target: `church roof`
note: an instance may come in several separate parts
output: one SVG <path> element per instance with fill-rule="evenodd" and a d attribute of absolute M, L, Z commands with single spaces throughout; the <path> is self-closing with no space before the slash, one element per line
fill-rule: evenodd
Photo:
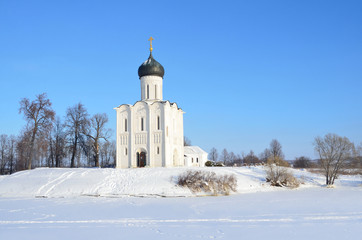
<path fill-rule="evenodd" d="M 151 51 L 149 58 L 138 68 L 138 72 L 139 78 L 143 77 L 144 76 L 158 76 L 163 78 L 164 74 L 164 69 L 162 65 L 154 59 Z"/>
<path fill-rule="evenodd" d="M 200 154 L 207 154 L 207 152 L 206 152 L 198 146 L 184 146 L 184 153 L 185 155 Z"/>
<path fill-rule="evenodd" d="M 168 101 L 169 100 L 165 100 L 159 101 L 160 100 L 151 102 L 143 101 L 138 101 L 133 104 L 134 105 L 128 104 L 122 104 L 117 107 L 113 108 L 115 109 L 122 108 L 122 107 L 126 107 L 130 108 L 134 107 L 138 104 L 145 104 L 149 106 L 158 104 L 167 105 L 167 103 L 170 107 L 174 107 L 180 110 L 184 113 L 186 113 L 179 107 L 178 107 L 177 103 Z"/>

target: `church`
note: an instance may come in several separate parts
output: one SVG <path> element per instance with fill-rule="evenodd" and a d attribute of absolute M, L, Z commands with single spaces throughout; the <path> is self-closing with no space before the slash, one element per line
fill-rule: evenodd
<path fill-rule="evenodd" d="M 116 168 L 122 168 L 147 167 L 167 167 L 186 166 L 184 151 L 183 116 L 184 112 L 178 105 L 167 100 L 163 100 L 163 79 L 165 71 L 162 65 L 153 58 L 152 37 L 150 39 L 150 54 L 148 58 L 138 69 L 138 74 L 140 82 L 141 100 L 137 101 L 134 105 L 124 104 L 115 108 L 117 115 L 117 147 Z"/>

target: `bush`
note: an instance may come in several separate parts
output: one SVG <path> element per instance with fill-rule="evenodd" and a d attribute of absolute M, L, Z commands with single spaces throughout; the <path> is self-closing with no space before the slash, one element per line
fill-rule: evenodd
<path fill-rule="evenodd" d="M 214 195 L 229 195 L 231 191 L 236 192 L 237 181 L 234 175 L 217 175 L 213 172 L 193 171 L 189 170 L 183 174 L 179 175 L 178 179 L 177 184 L 183 187 L 187 187 L 194 193 L 202 192 L 211 193 Z"/>
<path fill-rule="evenodd" d="M 205 164 L 205 166 L 210 167 L 214 166 L 214 162 L 210 161 L 206 161 Z"/>
<path fill-rule="evenodd" d="M 277 166 L 288 167 L 290 167 L 290 164 L 286 161 L 284 160 L 280 157 L 271 157 L 267 159 L 267 165 L 271 165 L 273 164 Z"/>
<path fill-rule="evenodd" d="M 222 167 L 225 165 L 221 162 L 217 162 L 213 165 L 215 166 L 218 167 Z"/>
<path fill-rule="evenodd" d="M 293 167 L 296 168 L 310 168 L 312 166 L 311 159 L 310 159 L 306 157 L 302 156 L 303 157 L 296 158 L 296 159 L 293 163 Z"/>
<path fill-rule="evenodd" d="M 272 186 L 285 187 L 290 187 L 294 188 L 299 187 L 300 183 L 299 182 L 292 174 L 287 168 L 275 165 L 276 164 L 267 164 L 266 167 L 266 180 L 268 183 L 269 181 Z"/>

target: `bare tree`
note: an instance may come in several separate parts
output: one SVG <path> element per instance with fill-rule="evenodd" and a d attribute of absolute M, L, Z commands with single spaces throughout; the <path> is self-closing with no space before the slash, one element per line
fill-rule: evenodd
<path fill-rule="evenodd" d="M 222 161 L 225 166 L 229 160 L 229 155 L 228 151 L 224 148 L 221 154 L 220 159 Z"/>
<path fill-rule="evenodd" d="M 51 133 L 52 127 L 50 127 L 48 131 L 40 132 L 40 133 L 36 140 L 35 145 L 35 149 L 34 156 L 36 156 L 35 159 L 37 161 L 33 162 L 33 165 L 38 166 L 44 166 L 51 167 L 51 165 L 49 161 L 48 151 L 49 145 L 49 139 L 51 135 Z"/>
<path fill-rule="evenodd" d="M 16 140 L 15 136 L 11 135 L 10 135 L 8 143 L 8 163 L 9 173 L 11 174 L 15 171 L 16 157 Z"/>
<path fill-rule="evenodd" d="M 9 136 L 5 134 L 1 134 L 3 135 L 0 135 L 0 174 L 11 174 L 14 172 L 15 166 L 15 150 L 16 140 L 14 136 L 12 135 Z"/>
<path fill-rule="evenodd" d="M 8 148 L 7 150 L 8 140 L 8 136 L 6 134 L 2 134 L 1 136 L 0 134 L 0 175 L 1 175 L 5 174 L 5 168 L 7 161 L 7 154 Z"/>
<path fill-rule="evenodd" d="M 252 150 L 245 156 L 244 155 L 243 162 L 248 165 L 253 165 L 257 164 L 261 162 L 257 156 L 256 156 Z"/>
<path fill-rule="evenodd" d="M 85 131 L 85 126 L 87 125 L 88 121 L 88 116 L 89 116 L 86 109 L 83 104 L 79 103 L 74 106 L 67 109 L 66 116 L 65 124 L 67 139 L 69 140 L 69 144 L 71 151 L 70 167 L 72 168 L 75 167 L 75 160 L 79 146 L 78 146 L 81 140 L 83 135 L 82 135 Z"/>
<path fill-rule="evenodd" d="M 213 147 L 210 151 L 210 152 L 208 156 L 208 157 L 211 161 L 216 162 L 218 159 L 218 154 L 217 149 Z"/>
<path fill-rule="evenodd" d="M 191 146 L 191 140 L 185 136 L 184 137 L 184 146 Z"/>
<path fill-rule="evenodd" d="M 16 150 L 17 160 L 15 166 L 16 171 L 20 171 L 26 169 L 27 167 L 27 158 L 30 154 L 30 148 L 31 132 L 27 129 L 23 129 L 19 136 L 18 137 L 16 145 Z"/>
<path fill-rule="evenodd" d="M 286 161 L 284 159 L 284 155 L 282 151 L 282 147 L 280 143 L 275 139 L 273 139 L 270 144 L 270 148 L 269 149 L 270 155 L 267 160 L 267 164 L 273 164 L 277 166 L 289 167 L 290 164 Z"/>
<path fill-rule="evenodd" d="M 270 158 L 271 154 L 270 150 L 267 148 L 263 151 L 263 152 L 259 154 L 259 158 L 262 162 L 266 163 L 269 158 Z"/>
<path fill-rule="evenodd" d="M 226 163 L 227 165 L 232 166 L 236 161 L 238 157 L 237 156 L 234 152 L 230 151 L 232 152 L 229 152 L 228 157 L 228 159 Z"/>
<path fill-rule="evenodd" d="M 112 161 L 114 165 L 115 167 L 116 165 L 117 149 L 116 141 L 113 140 L 112 143 Z"/>
<path fill-rule="evenodd" d="M 90 138 L 86 136 L 84 137 L 82 137 L 80 143 L 80 147 L 82 150 L 83 151 L 78 151 L 77 156 L 77 166 L 83 166 L 81 165 L 88 166 L 93 166 L 94 159 L 95 153 L 94 155 L 93 144 L 93 140 Z M 84 161 L 85 159 L 85 162 L 82 163 L 82 159 Z M 88 127 L 85 128 L 88 129 Z"/>
<path fill-rule="evenodd" d="M 282 151 L 282 147 L 280 143 L 277 141 L 279 140 L 273 139 L 270 144 L 270 150 L 269 148 L 270 153 L 273 158 L 277 158 L 277 157 L 281 159 L 284 159 L 284 155 Z"/>
<path fill-rule="evenodd" d="M 358 145 L 357 150 L 357 154 L 360 156 L 362 156 L 362 142 Z"/>
<path fill-rule="evenodd" d="M 105 142 L 100 144 L 100 154 L 101 166 L 103 167 L 107 167 L 114 166 L 115 162 L 115 158 L 113 157 L 116 151 L 116 143 L 115 141 L 109 142 L 111 141 L 107 141 Z"/>
<path fill-rule="evenodd" d="M 354 144 L 350 142 L 348 138 L 329 133 L 322 138 L 318 136 L 315 139 L 314 143 L 314 147 L 316 152 L 319 156 L 319 163 L 323 170 L 326 178 L 326 185 L 333 185 L 335 180 L 340 172 L 347 164 L 349 160 L 353 158 L 355 153 L 355 149 Z"/>
<path fill-rule="evenodd" d="M 355 168 L 357 168 L 362 169 L 362 141 L 356 148 L 356 156 L 357 154 L 354 164 Z M 360 175 L 362 175 L 362 170 L 360 170 Z"/>
<path fill-rule="evenodd" d="M 99 167 L 99 157 L 100 153 L 99 148 L 100 140 L 103 139 L 107 141 L 109 137 L 110 133 L 110 129 L 106 129 L 106 123 L 108 122 L 108 118 L 106 114 L 104 113 L 102 114 L 95 114 L 90 120 L 88 129 L 86 129 L 85 135 L 91 140 L 92 144 L 92 148 L 94 153 L 94 157 L 95 167 Z"/>
<path fill-rule="evenodd" d="M 19 113 L 23 113 L 29 129 L 31 133 L 30 143 L 30 147 L 29 156 L 27 156 L 27 161 L 28 169 L 31 169 L 34 155 L 35 143 L 36 137 L 40 135 L 50 131 L 52 125 L 52 121 L 54 120 L 55 113 L 51 107 L 52 104 L 45 93 L 37 95 L 35 100 L 31 101 L 27 98 L 23 98 L 20 103 Z"/>
<path fill-rule="evenodd" d="M 52 133 L 49 138 L 49 158 L 51 161 L 51 167 L 60 167 L 63 159 L 66 155 L 66 152 L 65 147 L 66 143 L 65 134 L 63 130 L 63 125 L 61 122 L 60 118 L 58 117 L 55 122 Z"/>
<path fill-rule="evenodd" d="M 236 154 L 234 159 L 233 162 L 234 167 L 235 165 L 238 166 L 242 166 L 243 164 L 243 159 L 245 154 L 243 152 L 240 154 Z"/>
<path fill-rule="evenodd" d="M 310 168 L 312 164 L 311 161 L 311 159 L 307 157 L 303 156 L 302 156 L 298 158 L 297 157 L 293 164 L 293 167 L 296 168 Z"/>

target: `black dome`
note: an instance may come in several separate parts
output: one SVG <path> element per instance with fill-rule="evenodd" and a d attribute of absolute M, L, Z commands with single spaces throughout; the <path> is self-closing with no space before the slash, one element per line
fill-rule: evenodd
<path fill-rule="evenodd" d="M 150 53 L 150 55 L 148 59 L 139 67 L 138 72 L 139 78 L 143 77 L 144 76 L 150 76 L 148 75 L 158 76 L 163 78 L 164 74 L 164 69 L 162 65 L 153 58 L 152 53 Z"/>

